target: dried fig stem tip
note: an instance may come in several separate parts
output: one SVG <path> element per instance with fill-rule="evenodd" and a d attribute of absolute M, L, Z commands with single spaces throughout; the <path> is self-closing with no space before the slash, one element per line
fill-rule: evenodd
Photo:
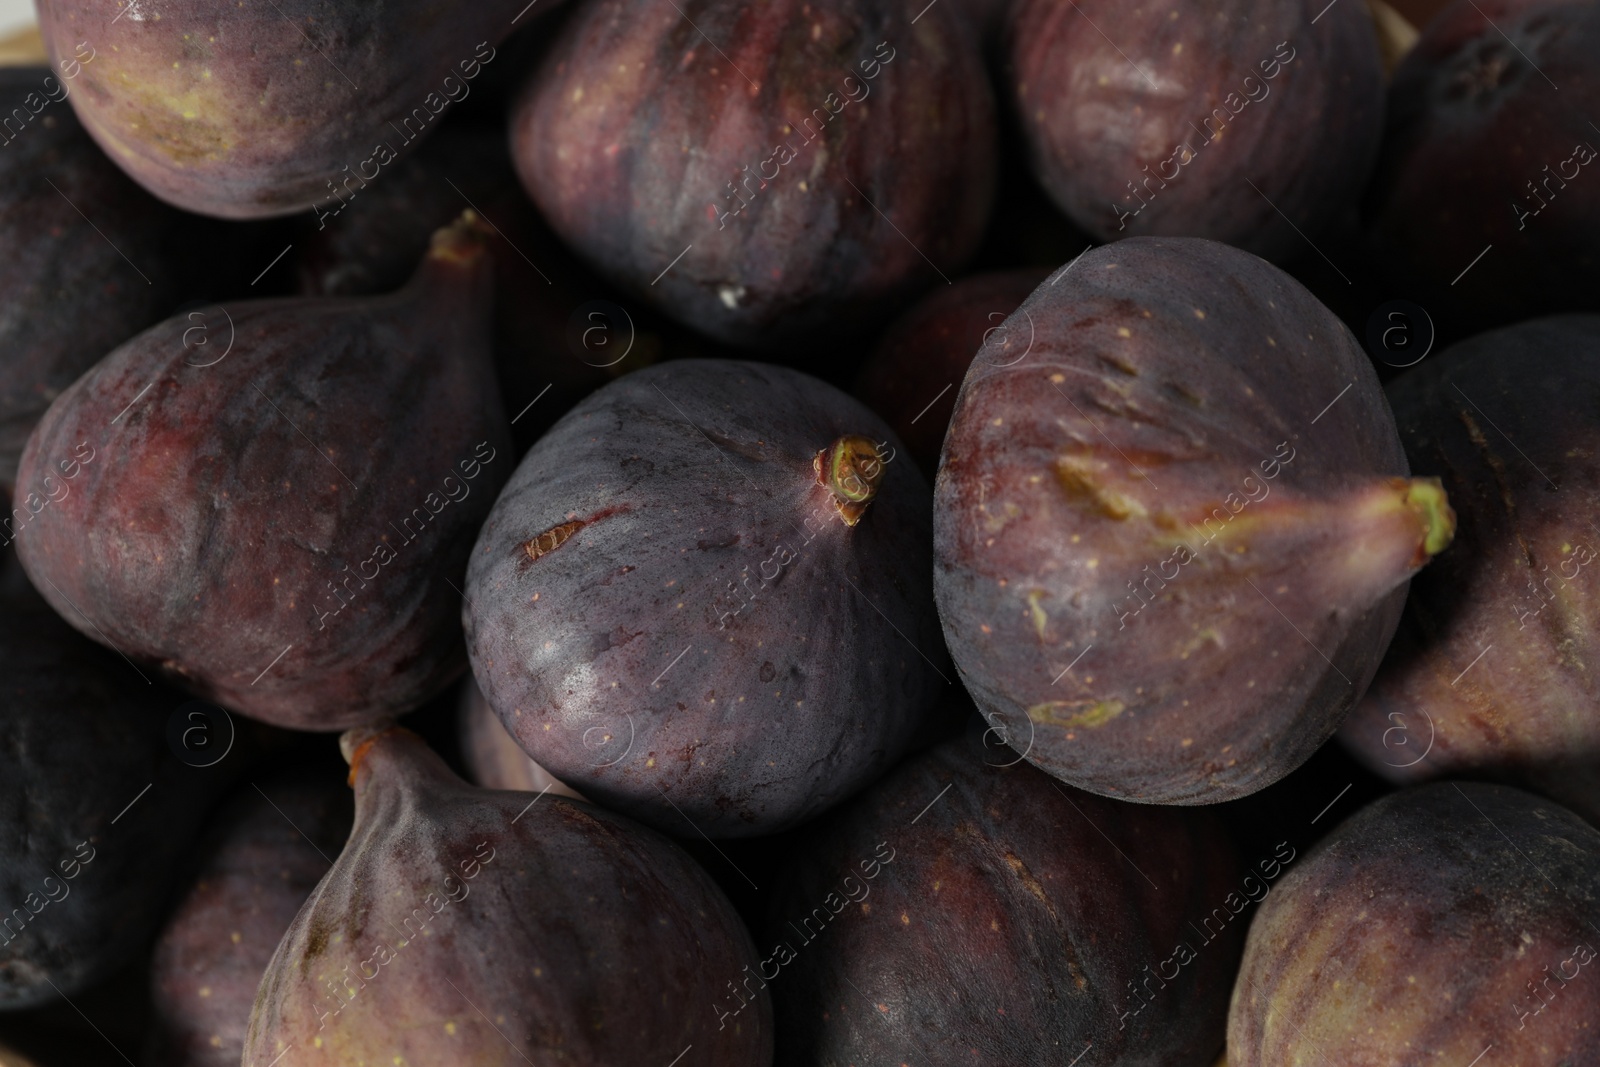
<path fill-rule="evenodd" d="M 816 454 L 812 463 L 818 484 L 829 489 L 836 509 L 847 526 L 855 526 L 876 494 L 883 477 L 885 465 L 876 443 L 863 435 L 846 435 L 837 439 L 832 445 Z"/>
<path fill-rule="evenodd" d="M 1422 513 L 1426 531 L 1422 547 L 1429 557 L 1436 555 L 1451 543 L 1456 529 L 1456 517 L 1439 477 L 1412 478 L 1407 485 L 1406 502 Z"/>
<path fill-rule="evenodd" d="M 452 263 L 470 263 L 487 252 L 487 239 L 494 231 L 487 222 L 472 209 L 467 209 L 455 221 L 435 231 L 431 237 L 429 258 Z"/>
<path fill-rule="evenodd" d="M 349 766 L 348 784 L 354 785 L 362 759 L 370 748 L 382 734 L 399 728 L 391 722 L 380 722 L 350 729 L 340 735 L 339 742 L 341 753 Z"/>

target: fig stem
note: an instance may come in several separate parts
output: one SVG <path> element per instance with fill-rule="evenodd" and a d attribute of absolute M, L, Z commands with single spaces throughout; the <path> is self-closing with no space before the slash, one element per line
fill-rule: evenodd
<path fill-rule="evenodd" d="M 1449 545 L 1453 539 L 1456 527 L 1456 517 L 1439 477 L 1414 478 L 1409 481 L 1406 494 L 1406 502 L 1421 511 L 1425 525 L 1423 548 L 1429 557 L 1436 555 Z"/>
<path fill-rule="evenodd" d="M 347 783 L 354 787 L 359 767 L 365 755 L 380 736 L 393 730 L 399 729 L 392 721 L 383 721 L 377 723 L 354 727 L 341 734 L 339 740 L 340 749 L 350 768 Z"/>
<path fill-rule="evenodd" d="M 863 435 L 848 434 L 840 437 L 827 448 L 818 452 L 812 461 L 817 483 L 829 489 L 836 509 L 847 526 L 855 527 L 877 493 L 887 466 L 875 441 Z"/>
<path fill-rule="evenodd" d="M 458 263 L 470 262 L 483 254 L 487 248 L 487 238 L 494 232 L 489 224 L 474 210 L 469 208 L 451 223 L 435 231 L 430 239 L 429 258 Z"/>

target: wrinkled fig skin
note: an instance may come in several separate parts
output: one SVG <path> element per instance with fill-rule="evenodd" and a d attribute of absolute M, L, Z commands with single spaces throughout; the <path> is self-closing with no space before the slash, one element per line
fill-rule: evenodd
<path fill-rule="evenodd" d="M 1600 907 L 1600 832 L 1555 804 L 1505 786 L 1453 781 L 1419 787 L 1377 801 L 1344 823 L 1284 876 L 1261 906 L 1251 928 L 1230 1012 L 1227 1044 L 1230 1067 L 1333 1063 L 1358 1067 L 1469 1064 L 1493 1043 L 1487 1063 L 1573 1065 L 1600 1063 L 1600 984 L 1593 973 L 1600 941 L 1593 919 Z"/>
<path fill-rule="evenodd" d="M 1589 0 L 1457 0 L 1431 21 L 1398 70 L 1390 94 L 1383 150 L 1368 199 L 1379 257 L 1410 298 L 1422 302 L 1442 328 L 1486 329 L 1550 312 L 1600 310 L 1596 292 L 1600 269 L 1600 135 L 1589 122 L 1600 109 L 1600 4 Z"/>
<path fill-rule="evenodd" d="M 160 924 L 178 862 L 196 835 L 208 804 L 227 786 L 244 757 L 241 748 L 208 769 L 186 766 L 168 751 L 167 717 L 184 703 L 183 696 L 141 680 L 118 655 L 79 636 L 34 596 L 7 591 L 0 609 L 0 908 L 0 1010 L 30 1007 L 79 993 L 130 961 Z"/>
<path fill-rule="evenodd" d="M 773 833 L 816 814 L 862 787 L 894 763 L 929 716 L 945 682 L 933 664 L 944 659 L 928 576 L 931 565 L 927 486 L 880 419 L 845 394 L 793 370 L 744 362 L 684 360 L 637 372 L 607 386 L 573 409 L 524 459 L 482 530 L 469 567 L 464 618 L 476 680 L 508 729 L 533 759 L 586 796 L 672 833 L 730 838 Z M 813 469 L 814 455 L 848 433 L 887 443 L 878 492 L 855 527 L 846 525 Z"/>
<path fill-rule="evenodd" d="M 956 391 L 975 354 L 982 348 L 989 332 L 997 329 L 1051 272 L 1041 267 L 977 275 L 935 290 L 892 326 L 864 366 L 856 383 L 855 394 L 890 424 L 930 480 L 936 472 L 939 456 L 955 401 Z M 1025 329 L 1020 336 L 998 338 L 1002 362 L 1024 358 L 1029 338 Z"/>
<path fill-rule="evenodd" d="M 0 246 L 27 252 L 6 256 L 0 264 L 0 486 L 11 488 L 26 438 L 52 400 L 110 349 L 170 311 L 176 285 L 162 254 L 162 238 L 177 217 L 113 167 L 80 127 L 69 105 L 56 98 L 74 84 L 41 67 L 0 70 L 0 113 L 13 120 L 0 134 Z M 30 120 L 24 125 L 14 120 L 17 109 Z"/>
<path fill-rule="evenodd" d="M 1226 0 L 1220 3 L 1165 0 L 1134 5 L 1112 0 L 1061 3 L 1056 0 L 1017 0 L 1008 22 L 1008 79 L 1039 178 L 1066 215 L 1101 241 L 1142 235 L 1204 237 L 1226 242 L 1276 261 L 1307 252 L 1310 237 L 1359 194 L 1376 154 L 1382 130 L 1383 70 L 1372 20 L 1362 4 L 1339 4 L 1311 23 L 1325 5 L 1315 0 Z"/>
<path fill-rule="evenodd" d="M 294 1064 L 462 1063 L 599 1065 L 649 1063 L 693 1045 L 695 1062 L 720 1067 L 767 1067 L 772 1057 L 771 1007 L 767 999 L 720 1031 L 708 1009 L 720 986 L 756 960 L 749 934 L 711 879 L 678 846 L 620 816 L 569 798 L 547 795 L 529 807 L 529 793 L 479 790 L 459 780 L 413 733 L 393 728 L 376 734 L 353 731 L 340 740 L 352 764 L 357 823 L 344 850 L 285 935 L 262 981 L 250 1022 L 244 1064 L 263 1067 L 290 1048 Z"/>
<path fill-rule="evenodd" d="M 139 0 L 126 5 L 126 17 L 108 17 L 103 7 L 83 0 L 40 0 L 40 27 L 54 61 L 71 62 L 85 43 L 94 57 L 82 66 L 70 97 L 82 123 L 110 158 L 153 194 L 186 210 L 227 218 L 260 218 L 334 204 L 334 187 L 342 197 L 413 147 L 451 100 L 471 93 L 471 74 L 495 58 L 492 46 L 508 32 L 522 2 L 493 0 L 464 7 L 432 0 L 367 5 L 353 0 L 278 0 L 264 7 L 197 0 Z"/>
<path fill-rule="evenodd" d="M 409 286 L 393 296 L 367 299 L 289 299 L 238 303 L 229 308 L 233 345 L 221 356 L 227 322 L 210 321 L 210 344 L 185 346 L 195 325 L 183 316 L 166 321 L 121 346 L 58 398 L 31 439 L 18 473 L 23 487 L 42 487 L 59 463 L 83 460 L 65 498 L 44 507 L 16 540 L 22 564 L 56 609 L 81 629 L 236 711 L 282 726 L 325 731 L 409 710 L 444 688 L 465 667 L 458 639 L 459 585 L 472 538 L 510 469 L 509 436 L 489 358 L 491 272 L 481 239 L 466 221 L 441 233 Z"/>
<path fill-rule="evenodd" d="M 939 279 L 929 261 L 948 273 L 979 244 L 995 186 L 995 109 L 972 30 L 946 7 L 933 6 L 913 25 L 887 0 L 841 0 L 821 6 L 798 0 L 751 5 L 730 0 L 695 0 L 675 8 L 648 0 L 601 0 L 578 9 L 512 112 L 513 156 L 524 184 L 558 233 L 606 275 L 713 338 L 744 345 L 793 347 L 816 335 L 846 335 L 857 318 L 875 319 L 902 297 Z"/>
<path fill-rule="evenodd" d="M 502 790 L 519 790 L 538 793 L 545 791 L 578 799 L 585 799 L 529 758 L 506 729 L 473 680 L 469 677 L 465 686 L 459 712 L 459 747 L 470 778 L 479 787 Z"/>
<path fill-rule="evenodd" d="M 1363 762 L 1392 781 L 1405 783 L 1458 774 L 1507 778 L 1553 796 L 1600 825 L 1600 696 L 1588 665 L 1600 655 L 1600 531 L 1600 476 L 1591 459 L 1600 449 L 1600 430 L 1591 414 L 1600 400 L 1600 316 L 1565 316 L 1538 320 L 1479 336 L 1429 360 L 1390 386 L 1389 395 L 1407 452 L 1416 468 L 1439 472 L 1459 519 L 1458 543 L 1414 580 L 1396 640 L 1370 689 L 1341 731 L 1341 738 Z"/>
<path fill-rule="evenodd" d="M 985 1063 L 1065 1065 L 1092 1042 L 1101 1063 L 1130 1067 L 1209 1067 L 1222 1043 L 1230 984 L 1244 941 L 1245 921 L 1210 926 L 1209 942 L 1192 928 L 1239 889 L 1234 853 L 1211 814 L 1120 804 L 1061 786 L 1004 748 L 968 735 L 914 760 L 828 821 L 827 830 L 799 851 L 773 912 L 763 976 L 788 959 L 770 986 L 778 1013 L 780 1065 L 819 1067 L 905 1062 L 941 1067 Z M 1189 944 L 1193 958 L 1180 968 L 1173 958 L 1176 943 Z M 1167 981 L 1155 976 L 1164 960 L 1172 962 Z"/>
<path fill-rule="evenodd" d="M 1095 249 L 1039 288 L 975 358 L 957 401 L 935 489 L 935 590 L 950 651 L 980 710 L 1033 763 L 1079 788 L 1132 801 L 1190 804 L 1220 802 L 1258 790 L 1289 773 L 1332 735 L 1375 671 L 1402 607 L 1406 579 L 1448 535 L 1448 510 L 1425 479 L 1406 481 L 1406 460 L 1369 361 L 1347 329 L 1290 277 L 1250 254 L 1208 240 L 1136 238 Z M 998 345 L 1031 329 L 1034 343 L 1028 357 L 1007 367 Z"/>
<path fill-rule="evenodd" d="M 158 939 L 150 969 L 154 1015 L 150 1061 L 169 1067 L 239 1067 L 246 1028 L 259 982 L 279 942 L 324 874 L 349 835 L 352 819 L 351 793 L 338 776 L 313 779 L 303 775 L 263 780 L 258 788 L 246 788 L 215 820 L 205 864 Z"/>

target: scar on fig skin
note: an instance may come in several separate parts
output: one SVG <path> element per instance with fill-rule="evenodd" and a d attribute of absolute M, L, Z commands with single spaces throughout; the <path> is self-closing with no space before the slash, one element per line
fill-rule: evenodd
<path fill-rule="evenodd" d="M 853 527 L 857 524 L 876 495 L 884 474 L 886 464 L 876 443 L 863 435 L 844 435 L 814 456 L 813 463 L 817 484 L 830 490 L 835 508 L 847 526 Z"/>

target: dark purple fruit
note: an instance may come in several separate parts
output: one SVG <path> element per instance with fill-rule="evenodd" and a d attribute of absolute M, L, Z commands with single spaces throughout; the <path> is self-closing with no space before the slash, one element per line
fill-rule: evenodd
<path fill-rule="evenodd" d="M 1600 2 L 1586 0 L 1457 0 L 1426 25 L 1420 40 L 1402 62 L 1391 89 L 1383 151 L 1369 198 L 1376 242 L 1394 280 L 1454 333 L 1491 327 L 1554 311 L 1600 311 L 1600 163 L 1596 162 L 1600 141 L 1600 78 L 1594 59 L 1600 52 Z"/>
<path fill-rule="evenodd" d="M 1449 542 L 1452 518 L 1437 479 L 1412 479 L 1370 362 L 1346 327 L 1287 275 L 1248 253 L 1206 240 L 1137 238 L 1092 250 L 1037 290 L 975 357 L 957 402 L 935 491 L 935 589 L 951 654 L 978 706 L 1019 752 L 1052 775 L 1095 793 L 1151 803 L 1214 803 L 1260 790 L 1298 766 L 1334 732 L 1373 674 L 1401 611 L 1407 577 Z M 1009 365 L 1001 344 L 1032 332 L 1031 354 Z"/>
<path fill-rule="evenodd" d="M 444 688 L 465 666 L 458 636 L 459 586 L 471 540 L 510 469 L 508 431 L 490 361 L 491 272 L 482 236 L 468 217 L 440 233 L 407 289 L 378 298 L 265 300 L 206 310 L 200 325 L 183 316 L 154 327 L 117 349 L 57 399 L 34 434 L 19 470 L 19 504 L 36 513 L 16 537 L 22 563 L 53 606 L 78 628 L 228 707 L 279 725 L 325 731 L 410 710 Z"/>
<path fill-rule="evenodd" d="M 201 870 L 156 942 L 150 973 L 154 1011 L 150 1060 L 166 1067 L 239 1067 L 243 1053 L 245 1033 L 257 988 L 278 943 L 348 837 L 352 818 L 350 793 L 337 776 L 278 775 L 243 789 L 214 820 Z"/>
<path fill-rule="evenodd" d="M 1227 242 L 1274 260 L 1312 252 L 1306 240 L 1356 199 L 1370 170 L 1382 131 L 1383 68 L 1372 21 L 1362 3 L 1326 5 L 1320 0 L 1234 0 L 1205 4 L 1175 0 L 1133 5 L 1110 0 L 1017 0 L 1008 27 L 1009 81 L 1037 176 L 1064 212 L 1087 232 L 1105 241 L 1140 235 L 1205 237 Z"/>
<path fill-rule="evenodd" d="M 645 1064 L 692 1052 L 693 1062 L 714 1067 L 764 1067 L 772 1061 L 771 1007 L 765 996 L 734 1025 L 720 1028 L 705 1006 L 756 957 L 748 934 L 723 894 L 679 846 L 625 818 L 565 797 L 479 790 L 459 780 L 413 733 L 390 729 L 350 731 L 341 738 L 355 790 L 357 820 L 348 844 L 283 938 L 263 979 L 249 1024 L 244 1063 L 265 1065 L 287 1054 L 295 1064 L 512 1064 Z"/>
<path fill-rule="evenodd" d="M 1393 383 L 1388 392 L 1410 461 L 1420 469 L 1439 470 L 1458 519 L 1457 546 L 1415 579 L 1395 641 L 1369 691 L 1341 730 L 1341 738 L 1368 766 L 1394 782 L 1412 782 L 1451 775 L 1493 775 L 1549 794 L 1600 825 L 1600 726 L 1589 665 L 1600 656 L 1600 529 L 1600 428 L 1592 415 L 1600 399 L 1600 317 L 1596 316 L 1566 316 L 1525 323 L 1464 341 Z"/>
<path fill-rule="evenodd" d="M 469 677 L 463 691 L 459 712 L 459 745 L 463 762 L 473 783 L 483 788 L 537 792 L 548 791 L 580 800 L 584 798 L 529 758 L 506 729 L 474 681 Z"/>
<path fill-rule="evenodd" d="M 173 227 L 177 215 L 147 195 L 110 164 L 78 124 L 66 100 L 75 82 L 44 68 L 0 69 L 0 114 L 7 120 L 0 128 L 0 244 L 15 251 L 0 263 L 0 488 L 13 488 L 17 463 L 30 432 L 53 399 L 106 352 L 171 310 L 175 289 L 173 273 L 162 254 L 162 239 Z M 0 527 L 0 539 L 11 539 Z"/>
<path fill-rule="evenodd" d="M 1600 945 L 1600 833 L 1557 805 L 1504 786 L 1453 782 L 1426 786 L 1385 797 L 1346 821 L 1283 877 L 1252 923 L 1230 1013 L 1227 1046 L 1230 1067 L 1323 1063 L 1387 1067 L 1474 1063 L 1577 1065 L 1600 1062 L 1600 985 L 1595 946 Z"/>
<path fill-rule="evenodd" d="M 752 978 L 718 998 L 714 1011 L 743 1019 L 736 996 L 768 985 L 779 1018 L 779 1063 L 817 1067 L 906 1062 L 938 1067 L 976 1064 L 1066 1064 L 1094 1048 L 1088 1062 L 1146 1067 L 1209 1067 L 1222 1044 L 1230 984 L 1244 940 L 1253 875 L 1239 881 L 1234 852 L 1211 814 L 1120 804 L 1064 787 L 1000 746 L 986 748 L 971 734 L 915 759 L 829 821 L 828 829 L 795 857 L 767 930 L 770 949 Z"/>
<path fill-rule="evenodd" d="M 892 766 L 930 713 L 945 681 L 935 664 L 943 658 L 931 592 L 927 486 L 881 420 L 848 396 L 797 371 L 754 363 L 694 360 L 648 368 L 615 381 L 576 406 L 525 458 L 482 530 L 469 568 L 465 620 L 474 671 L 488 701 L 531 758 L 588 797 L 673 833 L 730 837 L 775 833 L 844 799 Z"/>
<path fill-rule="evenodd" d="M 642 0 L 599 0 L 577 9 L 512 112 L 512 150 L 521 179 L 557 232 L 603 273 L 705 334 L 737 344 L 798 346 L 807 336 L 848 333 L 856 318 L 876 318 L 897 299 L 949 272 L 977 247 L 995 187 L 995 112 L 974 35 L 946 6 L 930 6 L 912 26 L 909 12 L 884 0 L 845 0 L 820 6 L 798 0 L 752 5 L 726 0 L 694 0 L 675 7 Z"/>
<path fill-rule="evenodd" d="M 890 328 L 862 368 L 854 393 L 888 422 L 930 479 L 935 473 L 959 385 L 975 355 L 1001 324 L 1050 273 L 1041 267 L 971 276 L 951 286 L 935 289 Z M 1025 358 L 1030 337 L 1024 334 L 999 338 L 1003 360 Z"/>

